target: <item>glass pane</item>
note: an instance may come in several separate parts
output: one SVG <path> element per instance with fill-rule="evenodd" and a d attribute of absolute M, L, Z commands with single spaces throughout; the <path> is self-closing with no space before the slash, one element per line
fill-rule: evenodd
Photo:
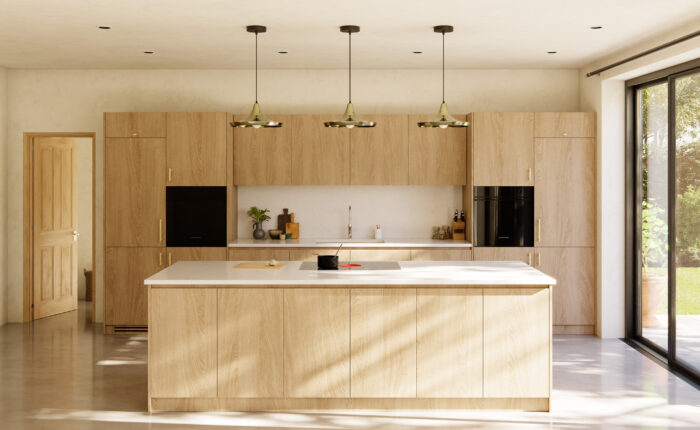
<path fill-rule="evenodd" d="M 667 350 L 668 346 L 668 128 L 668 85 L 663 83 L 640 89 L 637 93 L 639 110 L 638 115 L 638 144 L 641 155 L 642 179 L 642 212 L 641 216 L 642 236 L 641 262 L 642 266 L 642 335 Z"/>
<path fill-rule="evenodd" d="M 675 210 L 676 230 L 676 358 L 700 370 L 700 72 L 675 79 L 676 137 L 676 205 Z"/>

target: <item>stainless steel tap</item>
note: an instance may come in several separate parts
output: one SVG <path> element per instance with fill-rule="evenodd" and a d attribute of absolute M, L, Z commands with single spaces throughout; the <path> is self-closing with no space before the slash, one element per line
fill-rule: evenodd
<path fill-rule="evenodd" d="M 352 239 L 352 232 L 351 213 L 351 206 L 349 206 L 348 211 L 348 216 L 347 237 L 348 239 Z"/>

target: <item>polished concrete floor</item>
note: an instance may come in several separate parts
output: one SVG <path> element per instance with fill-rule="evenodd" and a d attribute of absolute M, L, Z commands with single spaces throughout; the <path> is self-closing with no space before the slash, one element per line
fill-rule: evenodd
<path fill-rule="evenodd" d="M 415 411 L 383 413 L 370 411 L 307 413 L 167 413 L 149 414 L 146 410 L 146 337 L 142 335 L 124 336 L 102 336 L 101 327 L 86 323 L 85 307 L 82 303 L 80 310 L 26 324 L 10 324 L 0 327 L 0 429 L 219 429 L 224 427 L 259 429 L 285 428 L 289 429 L 444 428 L 532 429 L 547 428 L 570 429 L 607 428 L 700 428 L 700 392 L 617 339 L 603 340 L 588 336 L 556 336 L 554 343 L 553 409 L 551 413 L 498 412 L 427 412 Z"/>

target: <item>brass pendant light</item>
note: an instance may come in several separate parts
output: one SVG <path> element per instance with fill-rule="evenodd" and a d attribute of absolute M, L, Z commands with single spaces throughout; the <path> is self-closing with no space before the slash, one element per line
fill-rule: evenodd
<path fill-rule="evenodd" d="M 434 32 L 442 34 L 442 101 L 437 116 L 427 121 L 418 122 L 418 126 L 422 128 L 437 128 L 460 127 L 466 127 L 470 124 L 465 121 L 460 121 L 450 115 L 447 109 L 445 101 L 445 33 L 449 33 L 453 32 L 453 27 L 448 25 L 440 25 L 434 27 Z"/>
<path fill-rule="evenodd" d="M 342 128 L 352 128 L 356 127 L 367 128 L 375 126 L 375 122 L 367 121 L 356 118 L 354 107 L 351 100 L 351 55 L 352 51 L 351 42 L 351 35 L 360 31 L 360 27 L 353 25 L 345 25 L 340 27 L 340 31 L 344 33 L 348 33 L 349 41 L 349 100 L 343 115 L 339 120 L 334 121 L 324 122 L 325 127 Z"/>
<path fill-rule="evenodd" d="M 231 127 L 242 128 L 273 128 L 282 126 L 281 122 L 272 121 L 268 119 L 262 114 L 258 101 L 258 42 L 257 44 L 258 34 L 266 32 L 266 27 L 259 25 L 251 25 L 246 27 L 247 32 L 251 33 L 255 33 L 255 103 L 248 117 L 244 120 L 231 122 Z"/>

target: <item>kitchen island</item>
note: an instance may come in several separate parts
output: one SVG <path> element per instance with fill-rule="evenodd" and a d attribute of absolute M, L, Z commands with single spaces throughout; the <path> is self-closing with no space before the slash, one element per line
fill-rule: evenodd
<path fill-rule="evenodd" d="M 150 411 L 235 411 L 353 409 L 501 409 L 549 411 L 551 393 L 551 289 L 557 281 L 521 262 L 398 262 L 395 267 L 379 266 L 379 270 L 366 270 L 370 266 L 338 271 L 301 270 L 310 264 L 292 260 L 277 268 L 235 268 L 241 262 L 221 261 L 179 262 L 147 279 L 149 309 L 148 398 Z"/>

